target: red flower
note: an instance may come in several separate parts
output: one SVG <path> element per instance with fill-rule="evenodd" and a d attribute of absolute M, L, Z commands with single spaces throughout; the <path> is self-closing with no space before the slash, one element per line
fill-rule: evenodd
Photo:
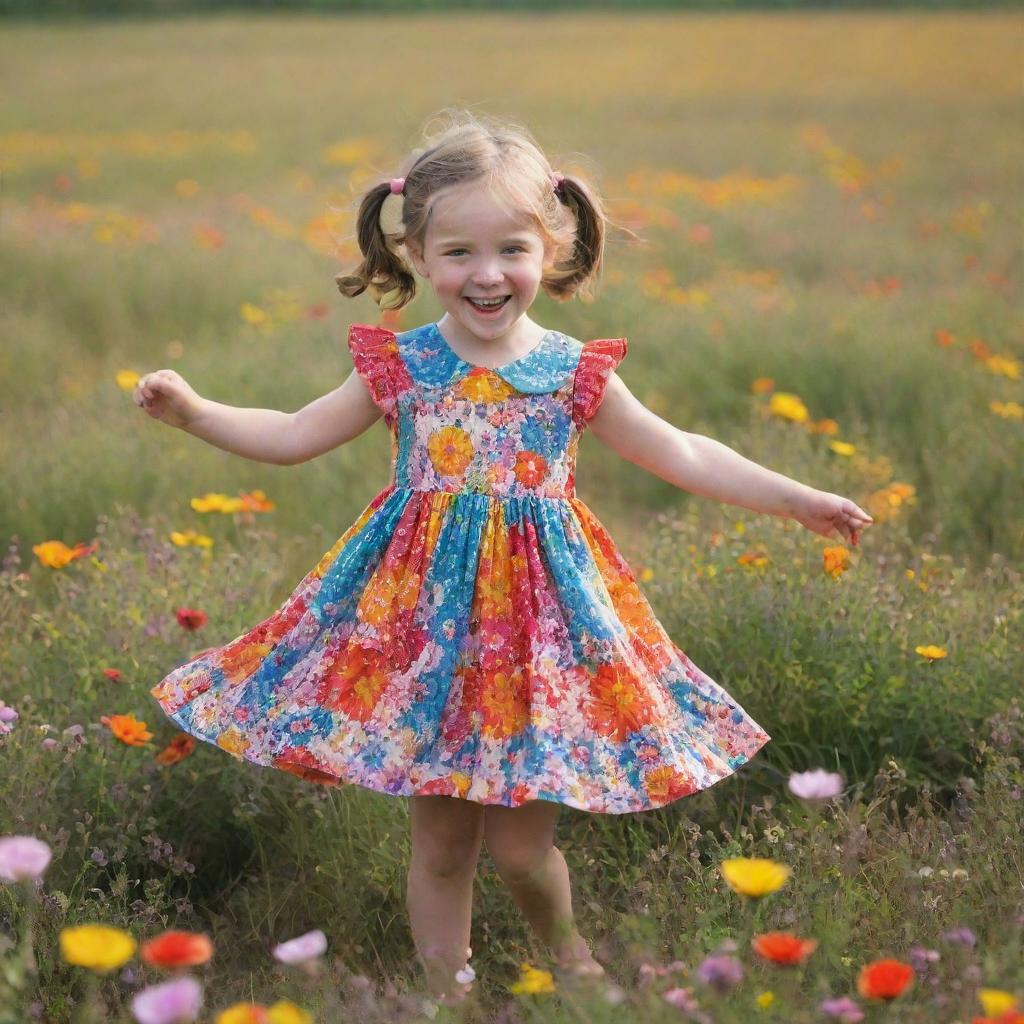
<path fill-rule="evenodd" d="M 173 968 L 197 965 L 207 962 L 213 954 L 212 943 L 206 935 L 182 931 L 167 931 L 147 942 L 141 947 L 140 954 L 144 962 L 153 966 L 164 968 Z"/>
<path fill-rule="evenodd" d="M 896 959 L 880 959 L 864 966 L 858 975 L 857 988 L 862 997 L 876 999 L 892 999 L 900 995 L 913 981 L 914 971 L 912 966 Z"/>
<path fill-rule="evenodd" d="M 802 962 L 818 947 L 818 941 L 814 939 L 801 939 L 788 932 L 768 932 L 752 938 L 752 946 L 755 952 L 764 959 L 781 964 L 797 964 Z"/>
<path fill-rule="evenodd" d="M 115 668 L 106 668 L 102 670 L 104 675 L 111 680 L 116 682 L 122 680 L 122 675 L 121 671 Z"/>
<path fill-rule="evenodd" d="M 197 629 L 207 622 L 208 616 L 202 610 L 186 608 L 178 608 L 176 613 L 177 621 L 182 627 L 191 631 Z"/>
<path fill-rule="evenodd" d="M 153 757 L 156 762 L 162 764 L 174 764 L 181 760 L 194 750 L 196 743 L 195 738 L 186 733 L 181 733 L 171 740 L 165 748 Z"/>

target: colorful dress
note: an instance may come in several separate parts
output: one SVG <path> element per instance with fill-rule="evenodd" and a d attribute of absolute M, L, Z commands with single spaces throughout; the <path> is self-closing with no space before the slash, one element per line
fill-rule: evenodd
<path fill-rule="evenodd" d="M 457 356 L 434 323 L 401 333 L 353 324 L 347 342 L 357 370 L 382 413 L 391 437 L 392 478 L 270 617 L 224 646 L 205 650 L 174 670 L 150 691 L 167 715 L 185 731 L 236 756 L 323 784 L 352 783 L 392 795 L 442 795 L 509 807 L 542 799 L 596 812 L 625 813 L 655 808 L 708 787 L 733 773 L 772 738 L 675 645 L 653 613 L 627 562 L 595 515 L 575 494 L 575 464 L 580 437 L 602 400 L 607 378 L 627 353 L 626 338 L 581 341 L 552 330 L 525 357 L 492 370 L 472 365 Z"/>

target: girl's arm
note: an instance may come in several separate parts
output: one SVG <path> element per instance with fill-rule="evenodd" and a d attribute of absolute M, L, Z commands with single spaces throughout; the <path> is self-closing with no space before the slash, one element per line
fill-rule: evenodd
<path fill-rule="evenodd" d="M 631 392 L 614 371 L 609 377 L 601 403 L 588 423 L 593 434 L 623 457 L 684 490 L 763 513 L 793 518 L 826 537 L 835 531 L 856 543 L 856 531 L 872 521 L 870 516 L 847 499 L 817 490 L 747 459 L 730 448 L 706 436 L 684 432 L 650 411 Z"/>
<path fill-rule="evenodd" d="M 174 370 L 159 370 L 142 378 L 134 393 L 136 402 L 153 418 L 177 427 L 217 447 L 253 460 L 278 465 L 292 465 L 307 461 L 358 436 L 383 414 L 374 402 L 357 372 L 353 371 L 341 386 L 293 413 L 267 409 L 240 408 L 201 398 Z"/>

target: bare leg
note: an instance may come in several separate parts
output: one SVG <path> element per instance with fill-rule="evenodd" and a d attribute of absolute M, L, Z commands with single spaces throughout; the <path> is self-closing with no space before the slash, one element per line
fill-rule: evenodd
<path fill-rule="evenodd" d="M 428 987 L 436 998 L 453 1003 L 466 995 L 472 985 L 460 985 L 454 978 L 455 973 L 465 967 L 469 955 L 473 884 L 483 832 L 483 805 L 462 799 L 439 796 L 413 796 L 411 800 L 412 854 L 409 868 L 406 904 L 415 945 L 426 975 Z"/>
<path fill-rule="evenodd" d="M 587 944 L 576 928 L 572 911 L 570 879 L 564 855 L 552 844 L 560 805 L 549 801 L 533 801 L 517 808 L 489 805 L 484 809 L 484 832 L 488 850 L 512 897 L 539 936 L 551 950 L 558 964 L 576 974 L 587 976 L 600 976 L 604 969 L 595 961 Z"/>

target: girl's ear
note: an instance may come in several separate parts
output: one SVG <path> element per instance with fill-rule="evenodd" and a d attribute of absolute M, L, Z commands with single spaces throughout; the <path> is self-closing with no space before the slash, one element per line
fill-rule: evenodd
<path fill-rule="evenodd" d="M 424 261 L 422 249 L 410 240 L 406 242 L 406 249 L 416 271 L 423 277 L 429 279 L 429 273 Z"/>

